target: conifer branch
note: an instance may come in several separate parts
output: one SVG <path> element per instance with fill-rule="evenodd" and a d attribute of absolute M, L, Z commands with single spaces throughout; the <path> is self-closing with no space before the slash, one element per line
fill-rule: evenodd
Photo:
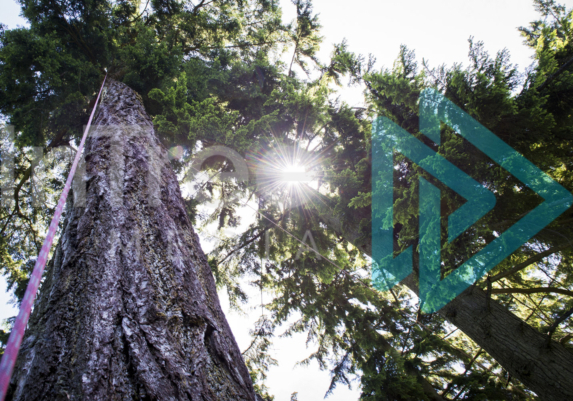
<path fill-rule="evenodd" d="M 540 261 L 546 257 L 565 249 L 571 247 L 572 243 L 568 242 L 568 243 L 553 247 L 532 257 L 521 263 L 490 278 L 490 282 L 494 282 L 506 277 L 510 276 L 522 270 L 531 265 Z"/>
<path fill-rule="evenodd" d="M 548 330 L 548 341 L 550 342 L 552 336 L 555 331 L 560 324 L 566 320 L 572 315 L 573 315 L 573 307 L 570 308 L 570 309 L 565 312 L 562 316 L 558 318 Z"/>
<path fill-rule="evenodd" d="M 492 289 L 491 292 L 493 294 L 509 294 L 518 293 L 524 294 L 547 293 L 555 293 L 573 297 L 573 291 L 558 288 L 550 287 L 541 287 L 537 288 L 500 288 Z"/>
<path fill-rule="evenodd" d="M 573 57 L 571 57 L 565 62 L 559 70 L 552 74 L 537 88 L 539 92 L 543 91 L 548 85 L 566 70 L 569 66 L 573 64 Z"/>

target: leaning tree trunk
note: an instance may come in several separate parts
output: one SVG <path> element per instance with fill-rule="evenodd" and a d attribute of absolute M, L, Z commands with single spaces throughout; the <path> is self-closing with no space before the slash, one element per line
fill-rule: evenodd
<path fill-rule="evenodd" d="M 533 328 L 505 307 L 493 299 L 489 299 L 484 291 L 476 287 L 470 287 L 437 312 L 469 337 L 488 353 L 511 375 L 537 394 L 543 401 L 573 400 L 573 354 L 561 344 L 555 341 L 549 341 L 548 336 Z M 318 201 L 306 203 L 315 211 L 317 216 L 331 229 L 368 255 L 372 255 L 372 243 L 361 239 L 361 232 L 358 225 L 343 221 L 334 214 L 329 206 L 331 202 L 327 197 L 309 188 L 309 196 L 315 197 Z M 411 274 L 401 282 L 418 295 L 418 285 L 415 276 Z"/>
<path fill-rule="evenodd" d="M 248 371 L 220 306 L 212 273 L 185 211 L 176 177 L 167 159 L 167 153 L 153 133 L 153 126 L 142 105 L 140 97 L 124 84 L 112 80 L 106 86 L 105 94 L 86 148 L 85 205 L 68 205 L 65 225 L 53 258 L 48 267 L 20 353 L 11 384 L 9 399 L 21 400 L 256 400 Z"/>

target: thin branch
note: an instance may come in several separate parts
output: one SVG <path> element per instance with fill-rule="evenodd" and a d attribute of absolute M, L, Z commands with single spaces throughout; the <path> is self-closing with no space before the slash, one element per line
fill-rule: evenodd
<path fill-rule="evenodd" d="M 262 230 L 256 235 L 247 241 L 241 242 L 241 245 L 238 247 L 229 252 L 222 260 L 217 262 L 217 264 L 221 264 L 225 262 L 228 258 L 238 251 L 244 248 L 252 243 L 262 236 L 270 227 L 267 227 Z"/>
<path fill-rule="evenodd" d="M 512 300 L 516 302 L 534 313 L 538 312 L 537 317 L 538 318 L 548 324 L 550 324 L 550 319 L 546 316 L 541 308 L 537 307 L 537 304 L 534 303 L 534 307 L 531 307 L 528 303 L 524 302 L 517 297 L 512 296 Z"/>
<path fill-rule="evenodd" d="M 559 70 L 549 76 L 537 89 L 540 92 L 544 90 L 548 85 L 550 83 L 561 74 L 572 64 L 573 64 L 573 57 L 570 58 L 570 59 L 565 62 Z"/>
<path fill-rule="evenodd" d="M 567 319 L 572 315 L 573 315 L 573 307 L 570 308 L 570 309 L 565 312 L 562 316 L 558 318 L 548 330 L 549 340 L 550 341 L 552 336 L 554 332 L 561 323 Z"/>
<path fill-rule="evenodd" d="M 457 394 L 452 400 L 458 400 L 461 395 L 462 395 L 468 385 L 469 384 L 464 384 L 460 390 Z M 484 377 L 485 375 L 485 374 L 489 374 L 492 370 L 498 366 L 498 364 L 496 363 L 494 363 L 484 372 Z"/>
<path fill-rule="evenodd" d="M 555 293 L 573 297 L 573 291 L 558 288 L 546 287 L 541 287 L 537 288 L 500 288 L 492 289 L 491 292 L 493 294 L 506 294 L 519 293 L 523 294 L 546 293 Z"/>
<path fill-rule="evenodd" d="M 201 0 L 201 1 L 198 5 L 193 8 L 192 14 L 196 15 L 200 8 L 206 7 L 208 5 L 214 2 L 215 0 L 210 1 L 206 3 L 205 4 L 205 0 Z"/>
<path fill-rule="evenodd" d="M 572 337 L 573 339 L 573 335 L 571 334 L 569 334 L 567 335 L 560 340 L 558 341 L 563 345 L 565 345 Z"/>
<path fill-rule="evenodd" d="M 186 53 L 188 53 L 201 50 L 225 48 L 225 49 L 230 48 L 245 48 L 253 46 L 259 46 L 279 43 L 283 43 L 284 41 L 279 40 L 275 41 L 255 43 L 244 43 L 235 45 L 221 46 L 206 46 L 204 47 L 199 45 L 191 47 L 186 47 L 182 50 Z"/>
<path fill-rule="evenodd" d="M 8 218 L 0 234 L 3 235 L 7 227 L 15 215 L 26 220 L 28 218 L 21 213 L 20 205 L 19 194 L 24 184 L 30 179 L 34 165 L 31 163 L 30 167 L 25 170 L 22 177 L 19 182 L 14 189 L 14 195 L 13 193 L 14 203 L 14 209 L 12 213 Z M 66 130 L 62 130 L 58 134 L 51 142 L 46 148 L 46 152 L 57 146 L 59 146 L 63 138 L 68 131 Z M 30 221 L 30 226 L 33 226 Z"/>
<path fill-rule="evenodd" d="M 147 2 L 142 12 L 135 18 L 131 21 L 130 20 L 130 24 L 136 21 L 142 17 L 142 16 L 145 12 L 146 11 L 149 4 L 149 0 L 147 0 Z"/>
<path fill-rule="evenodd" d="M 512 275 L 521 270 L 535 263 L 540 261 L 546 257 L 572 246 L 571 242 L 557 246 L 553 247 L 532 257 L 521 263 L 515 266 L 492 277 L 489 281 L 494 282 L 506 277 Z"/>
<path fill-rule="evenodd" d="M 465 372 L 463 373 L 462 377 L 465 377 L 472 367 L 472 366 L 477 359 L 481 354 L 483 352 L 483 348 L 480 348 L 475 355 L 471 360 L 466 366 Z M 454 383 L 455 382 L 451 381 L 444 390 L 441 394 L 442 397 L 445 397 L 447 393 L 448 393 L 452 390 Z"/>

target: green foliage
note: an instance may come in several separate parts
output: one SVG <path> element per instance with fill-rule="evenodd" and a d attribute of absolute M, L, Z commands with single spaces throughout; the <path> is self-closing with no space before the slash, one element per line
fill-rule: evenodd
<path fill-rule="evenodd" d="M 291 40 L 294 44 L 293 54 L 289 68 L 288 75 L 291 75 L 293 63 L 296 63 L 305 73 L 309 74 L 308 62 L 304 58 L 309 58 L 313 61 L 318 64 L 316 54 L 319 49 L 319 45 L 322 39 L 318 34 L 320 26 L 317 15 L 313 15 L 313 7 L 310 0 L 291 0 L 296 7 L 297 14 L 295 27 L 289 26 L 289 35 Z"/>
<path fill-rule="evenodd" d="M 367 89 L 368 110 L 362 111 L 327 101 L 306 106 L 320 115 L 316 117 L 305 107 L 306 93 L 286 89 L 275 101 L 287 106 L 278 116 L 286 115 L 295 123 L 277 143 L 297 139 L 303 148 L 318 131 L 320 142 L 315 151 L 321 156 L 319 185 L 326 194 L 323 207 L 315 205 L 281 210 L 266 193 L 258 210 L 281 227 L 270 225 L 263 219 L 250 227 L 251 233 L 271 230 L 264 271 L 251 257 L 263 248 L 242 247 L 245 237 L 222 243 L 217 251 L 228 265 L 234 263 L 238 277 L 250 271 L 276 296 L 267 306 L 276 326 L 290 322 L 286 333 L 306 332 L 315 351 L 309 357 L 333 372 L 332 390 L 337 383 L 350 385 L 352 374 L 360 374 L 364 399 L 430 399 L 431 394 L 421 381 L 421 377 L 446 398 L 468 399 L 533 399 L 532 395 L 470 340 L 436 316 L 420 316 L 412 299 L 403 291 L 381 295 L 370 288 L 361 252 L 346 246 L 338 231 L 329 231 L 316 210 L 321 208 L 340 219 L 342 231 L 356 233 L 354 245 L 370 242 L 370 117 L 384 115 L 422 140 L 471 176 L 487 184 L 499 197 L 496 208 L 454 242 L 441 250 L 447 274 L 537 205 L 540 201 L 526 188 L 448 128 L 442 129 L 442 144 L 438 147 L 420 133 L 418 125 L 418 100 L 421 89 L 435 87 L 568 189 L 573 190 L 571 179 L 571 124 L 562 116 L 573 103 L 567 62 L 573 55 L 569 49 L 571 15 L 558 8 L 552 8 L 555 16 L 533 24 L 534 30 L 523 30 L 529 43 L 542 48 L 547 54 L 538 53 L 539 63 L 528 69 L 526 76 L 520 76 L 505 50 L 491 57 L 481 44 L 470 39 L 469 65 L 419 69 L 413 52 L 402 46 L 393 68 L 374 71 L 372 59 L 366 63 L 359 57 L 346 53 L 345 47 L 337 47 L 331 62 L 332 72 L 323 68 L 321 79 L 311 84 L 320 86 L 331 80 L 338 82 L 337 70 L 352 74 L 351 82 L 363 81 Z M 568 300 L 551 292 L 511 293 L 512 288 L 532 290 L 542 287 L 570 288 L 571 248 L 566 246 L 572 214 L 567 212 L 493 271 L 492 275 L 505 272 L 546 249 L 555 248 L 554 254 L 495 282 L 499 300 L 525 321 L 544 332 L 571 307 Z M 418 177 L 432 178 L 403 156 L 395 155 L 395 203 L 396 251 L 417 243 Z M 286 230 L 301 240 L 308 229 L 312 232 L 319 252 L 331 260 L 317 259 L 311 252 L 295 258 L 301 244 L 287 235 Z M 441 206 L 444 219 L 460 206 L 464 200 L 438 184 L 444 195 Z M 572 339 L 570 323 L 562 323 L 552 337 L 566 344 Z M 308 116 L 312 116 L 308 127 L 295 124 Z M 539 45 L 542 30 L 547 44 Z M 466 368 L 463 374 L 458 373 L 461 366 Z"/>
<path fill-rule="evenodd" d="M 269 401 L 274 400 L 274 397 L 268 393 L 269 389 L 264 384 L 269 367 L 278 365 L 278 363 L 271 355 L 271 351 L 273 332 L 271 323 L 263 315 L 257 322 L 254 328 L 250 333 L 253 339 L 249 346 L 242 354 L 244 358 L 252 379 L 255 384 L 255 391 L 265 399 Z"/>
<path fill-rule="evenodd" d="M 428 400 L 422 389 L 413 377 L 404 373 L 404 365 L 405 361 L 399 356 L 386 355 L 381 352 L 375 352 L 369 358 L 363 366 L 363 375 L 361 380 L 362 388 L 361 400 L 370 401 L 418 400 Z"/>
<path fill-rule="evenodd" d="M 420 315 L 418 302 L 402 287 L 382 294 L 371 287 L 365 248 L 371 237 L 371 120 L 376 115 L 388 117 L 504 198 L 494 210 L 442 251 L 448 273 L 539 203 L 540 199 L 445 126 L 439 147 L 419 133 L 417 104 L 421 89 L 433 86 L 568 189 L 573 190 L 571 105 L 573 15 L 551 1 L 535 1 L 543 19 L 521 29 L 528 45 L 536 51 L 536 62 L 521 77 L 504 50 L 493 57 L 470 38 L 469 65 L 420 69 L 413 52 L 403 45 L 392 68 L 374 69 L 374 62 L 352 53 L 344 42 L 335 46 L 330 60 L 322 65 L 316 57 L 320 42 L 318 19 L 308 0 L 294 0 L 298 14 L 295 23 L 283 26 L 275 2 L 221 0 L 197 3 L 169 0 L 152 0 L 143 11 L 130 1 L 98 2 L 24 1 L 20 2 L 31 27 L 9 30 L 0 27 L 0 114 L 16 127 L 15 174 L 17 190 L 12 205 L 2 204 L 0 254 L 2 269 L 17 299 L 21 297 L 68 166 L 65 161 L 48 161 L 44 170 L 36 169 L 30 146 L 41 146 L 47 154 L 78 139 L 105 71 L 139 92 L 165 146 L 182 145 L 184 159 L 213 144 L 231 147 L 249 160 L 251 182 L 220 181 L 216 174 L 233 171 L 234 165 L 221 158 L 208 159 L 203 166 L 212 179 L 205 184 L 195 183 L 195 192 L 184 201 L 189 216 L 198 227 L 215 223 L 219 240 L 208 260 L 218 287 L 227 290 L 232 307 L 239 309 L 248 298 L 242 287 L 246 280 L 273 295 L 252 333 L 253 344 L 243 353 L 258 392 L 270 399 L 263 381 L 274 362 L 270 348 L 278 327 L 287 327 L 283 335 L 306 332 L 312 352 L 303 364 L 314 360 L 333 375 L 328 394 L 338 385 L 361 381 L 363 400 L 424 400 L 440 393 L 444 399 L 533 399 L 532 395 L 474 343 L 437 316 Z M 571 237 L 571 212 L 567 212 L 495 269 L 491 275 L 508 274 L 494 281 L 495 297 L 526 322 L 545 332 L 572 306 L 569 296 L 534 291 L 541 287 L 571 289 L 573 253 L 566 239 Z M 287 206 L 288 186 L 270 193 L 255 181 L 260 154 L 292 148 L 312 155 L 313 191 L 295 187 L 309 202 L 293 207 Z M 395 251 L 417 244 L 418 176 L 431 177 L 403 156 L 395 155 Z M 334 99 L 343 78 L 366 87 L 367 109 L 356 109 Z M 239 226 L 242 205 L 256 200 L 257 220 L 241 233 L 225 235 L 222 229 Z M 438 184 L 442 191 L 442 216 L 448 216 L 464 201 Z M 571 323 L 565 322 L 554 329 L 553 337 L 569 347 L 573 336 Z M 34 202 L 34 174 L 47 182 L 47 201 L 40 205 Z M 509 275 L 508 270 L 547 249 L 556 250 Z M 317 78 L 300 80 L 292 69 L 295 64 L 308 74 L 314 66 Z M 173 164 L 185 182 L 188 165 L 174 159 Z M 311 251 L 300 243 L 310 231 L 316 248 Z M 276 55 L 292 51 L 290 65 L 275 60 Z M 217 205 L 209 216 L 200 206 L 209 202 Z M 325 219 L 325 214 L 339 222 L 338 229 Z M 7 336 L 8 328 L 0 333 L 0 342 Z M 533 291 L 516 294 L 512 289 Z M 342 236 L 353 237 L 352 245 Z"/>

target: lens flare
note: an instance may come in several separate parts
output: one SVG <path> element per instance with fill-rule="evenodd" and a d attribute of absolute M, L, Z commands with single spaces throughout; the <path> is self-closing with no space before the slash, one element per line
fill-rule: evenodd
<path fill-rule="evenodd" d="M 253 167 L 256 172 L 258 189 L 268 200 L 276 201 L 287 207 L 294 207 L 305 203 L 310 200 L 309 194 L 313 192 L 308 190 L 311 184 L 318 183 L 317 172 L 320 166 L 319 159 L 315 154 L 293 146 L 278 145 L 253 157 Z"/>

